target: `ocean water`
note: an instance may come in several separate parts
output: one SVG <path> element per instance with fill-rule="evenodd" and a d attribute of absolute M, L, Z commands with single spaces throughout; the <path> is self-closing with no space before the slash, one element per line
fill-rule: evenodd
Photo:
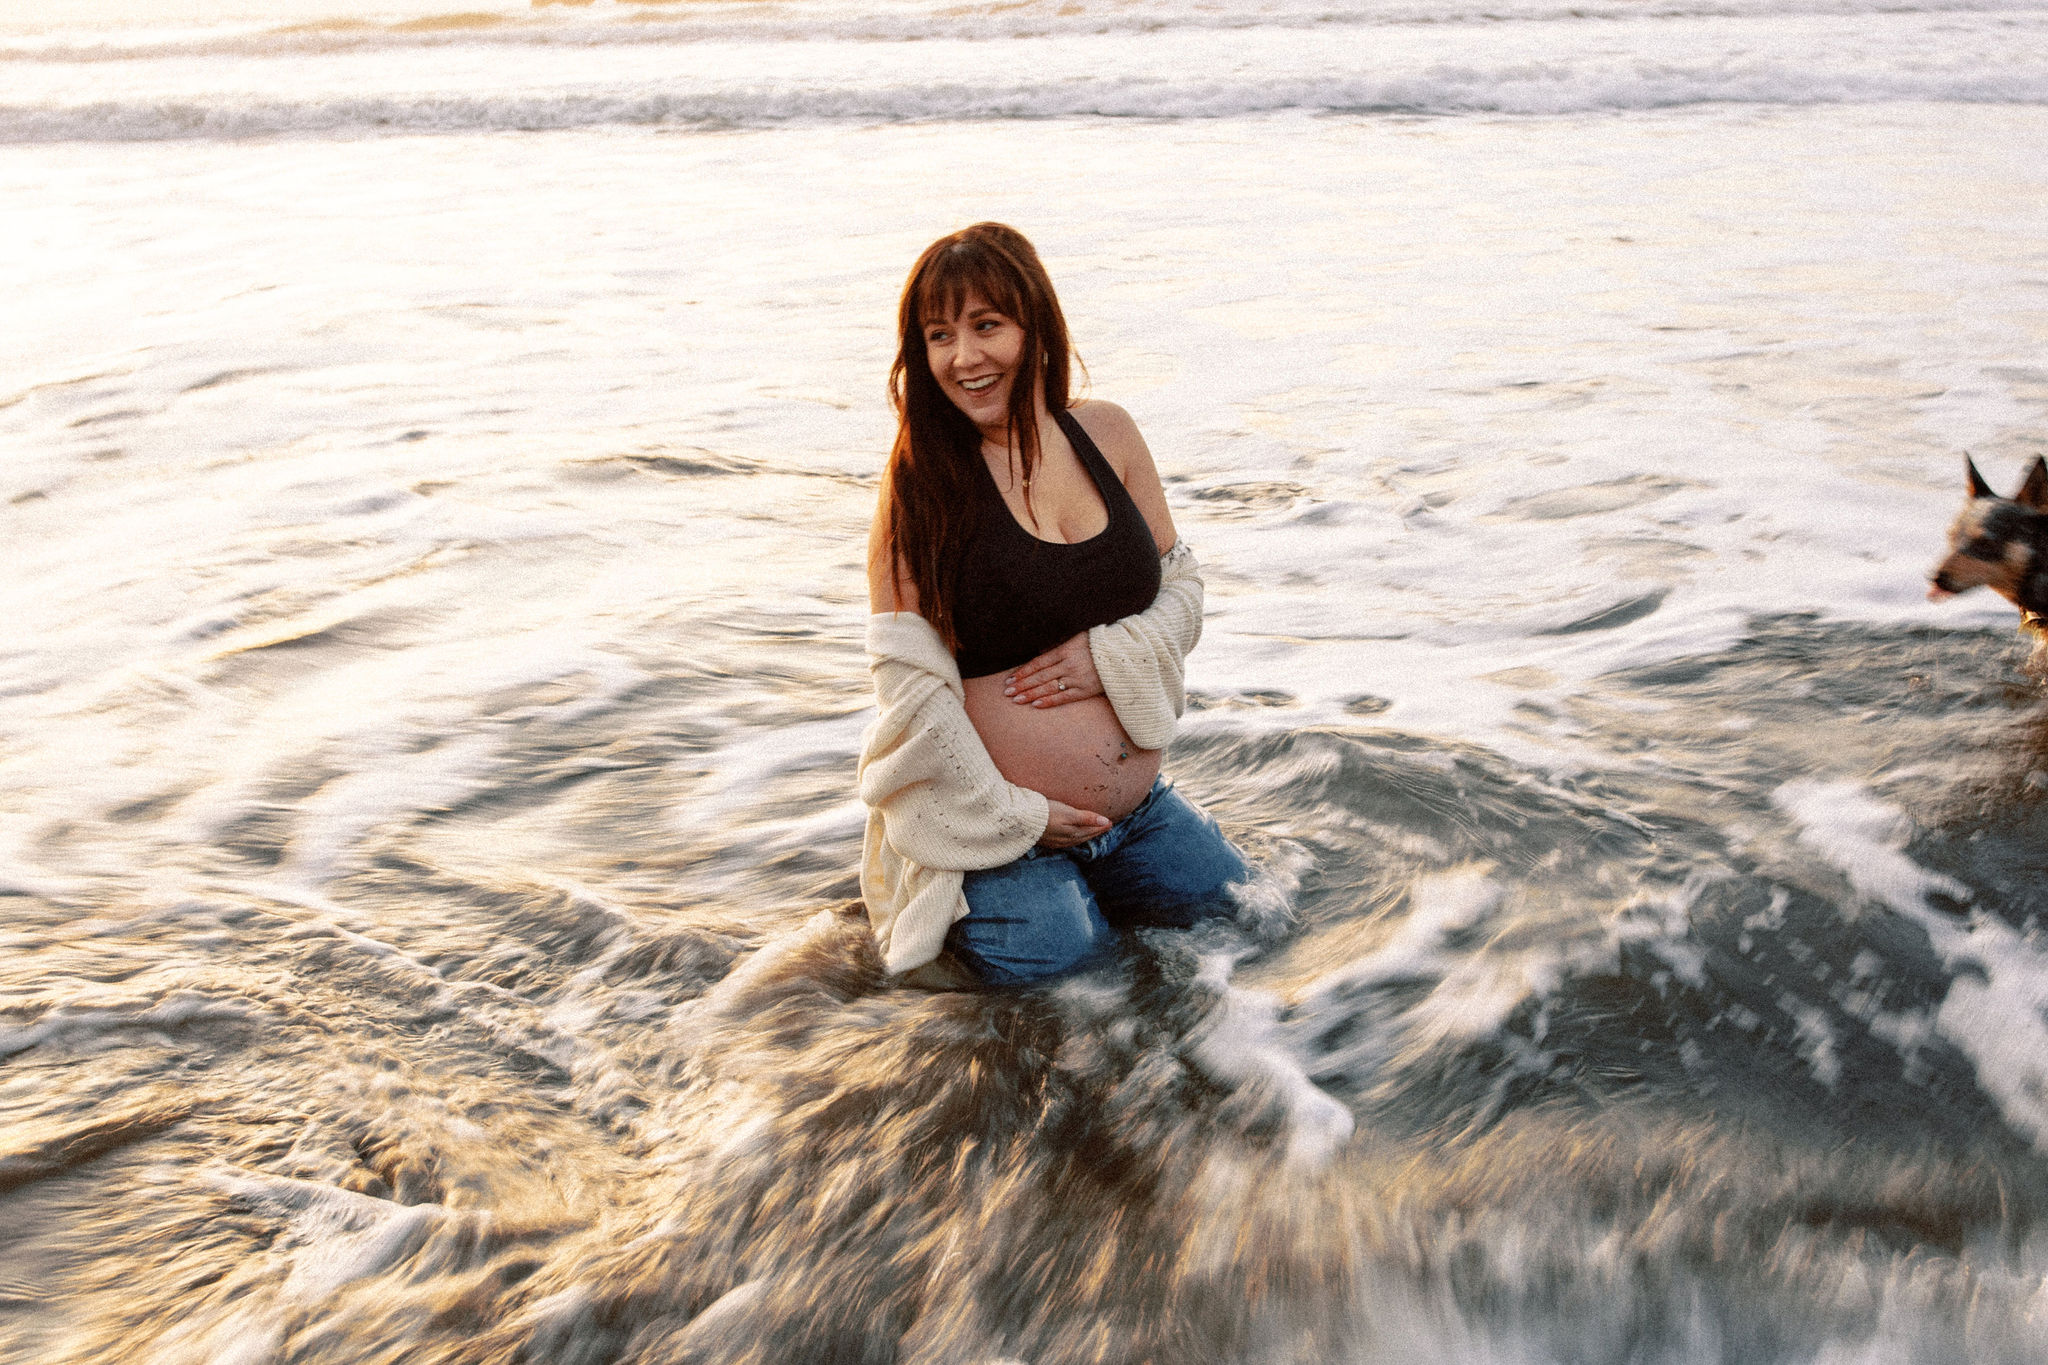
<path fill-rule="evenodd" d="M 2048 444 L 2048 9 L 2038 2 L 1562 0 L 505 3 L 498 0 L 84 0 L 0 8 L 0 1361 L 1162 1363 L 2048 1361 L 2048 708 L 2004 602 L 1921 599 L 1971 454 L 2002 489 Z M 1238 924 L 1138 940 L 1112 970 L 1039 993 L 938 996 L 886 988 L 855 909 L 865 530 L 891 428 L 883 389 L 902 274 L 935 235 L 989 217 L 1022 227 L 1054 271 L 1093 388 L 1139 419 L 1210 588 L 1173 775 L 1260 864 Z"/>

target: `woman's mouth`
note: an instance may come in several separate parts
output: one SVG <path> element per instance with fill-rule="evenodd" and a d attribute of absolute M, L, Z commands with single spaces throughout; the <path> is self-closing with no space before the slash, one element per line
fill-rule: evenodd
<path fill-rule="evenodd" d="M 969 380 L 962 380 L 958 381 L 961 388 L 974 393 L 979 393 L 987 390 L 997 383 L 1001 375 L 992 375 Z"/>

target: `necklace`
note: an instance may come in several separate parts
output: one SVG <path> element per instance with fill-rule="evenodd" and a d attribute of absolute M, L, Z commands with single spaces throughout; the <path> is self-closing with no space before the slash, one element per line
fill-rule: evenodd
<path fill-rule="evenodd" d="M 1027 510 L 1030 505 L 1030 491 L 1032 483 L 1032 475 L 1022 468 L 1020 456 L 1019 473 L 1013 480 L 1013 487 L 1020 483 Z M 1004 446 L 1001 452 L 1004 457 L 1007 474 L 1011 447 Z M 984 442 L 983 449 L 984 457 L 993 449 L 990 443 Z"/>

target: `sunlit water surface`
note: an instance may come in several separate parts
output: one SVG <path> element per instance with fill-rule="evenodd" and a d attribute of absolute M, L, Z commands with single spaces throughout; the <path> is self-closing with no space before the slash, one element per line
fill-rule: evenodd
<path fill-rule="evenodd" d="M 0 1359 L 29 1362 L 2048 1361 L 2048 716 L 2003 603 L 1919 600 L 1970 451 L 2007 488 L 2048 431 L 2048 124 L 2034 10 L 1728 12 L 1413 24 L 1414 15 L 1152 7 L 996 13 L 602 6 L 406 28 L 430 6 L 273 33 L 248 14 L 207 28 L 13 25 L 0 107 L 0 819 Z M 1262 866 L 1238 926 L 1148 938 L 1102 975 L 1025 995 L 924 994 L 886 987 L 855 906 L 865 529 L 891 428 L 882 389 L 901 274 L 932 236 L 992 216 L 1028 231 L 1053 268 L 1094 386 L 1141 421 L 1211 590 L 1190 715 L 1166 765 Z M 1871 33 L 1864 88 L 1797 64 L 1830 24 Z M 1572 98 L 1519 113 L 1431 106 L 1518 72 Z M 720 41 L 819 74 L 809 106 L 746 66 L 689 65 Z M 1300 81 L 1212 80 L 1214 109 L 1180 108 L 1249 41 Z M 1425 96 L 1376 111 L 1327 81 L 1378 81 L 1375 52 Z M 1721 97 L 1646 101 L 1590 71 L 1712 84 Z M 1757 34 L 1791 43 L 1786 89 L 1752 81 Z"/>

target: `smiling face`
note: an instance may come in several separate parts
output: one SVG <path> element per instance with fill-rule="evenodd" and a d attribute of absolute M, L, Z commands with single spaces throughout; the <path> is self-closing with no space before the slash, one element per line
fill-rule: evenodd
<path fill-rule="evenodd" d="M 1072 355 L 1065 321 L 1051 282 L 1031 242 L 1010 226 L 984 221 L 941 237 L 922 252 L 910 272 L 897 308 L 897 352 L 889 372 L 889 394 L 899 422 L 884 478 L 883 502 L 887 517 L 884 537 L 916 591 L 918 606 L 949 646 L 958 646 L 952 627 L 952 604 L 966 545 L 973 535 L 976 492 L 985 480 L 978 446 L 988 442 L 1012 452 L 1023 477 L 1030 477 L 1042 452 L 1040 437 L 1056 413 L 1071 407 Z"/>
<path fill-rule="evenodd" d="M 1007 444 L 1011 397 L 1021 372 L 1026 338 L 1021 324 L 994 306 L 979 291 L 969 290 L 961 298 L 957 309 L 951 317 L 928 317 L 923 324 L 923 335 L 929 371 L 947 398 L 980 429 L 985 439 L 998 444 Z"/>

